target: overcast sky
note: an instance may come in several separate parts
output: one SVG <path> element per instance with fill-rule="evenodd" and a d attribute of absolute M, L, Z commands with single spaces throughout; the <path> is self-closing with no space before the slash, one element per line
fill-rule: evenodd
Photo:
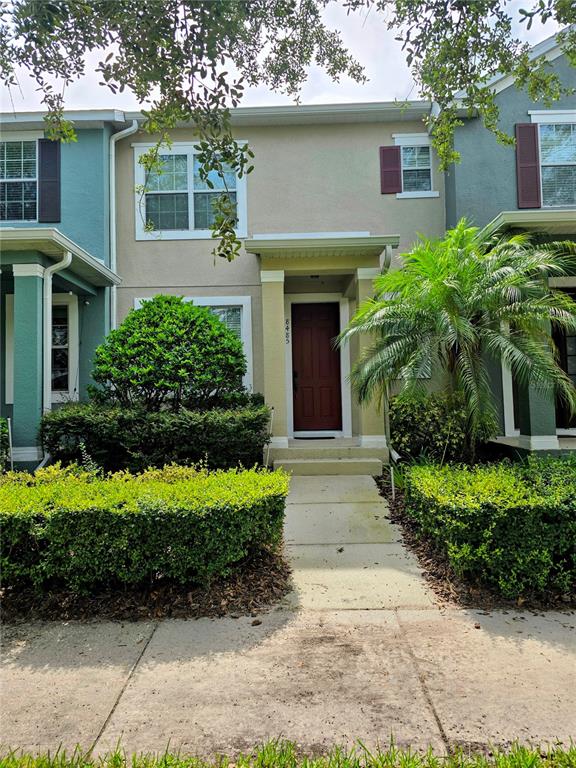
<path fill-rule="evenodd" d="M 369 81 L 361 85 L 347 79 L 335 84 L 319 68 L 313 67 L 301 96 L 301 104 L 321 103 L 375 101 L 412 98 L 418 98 L 418 93 L 413 83 L 399 43 L 394 40 L 394 33 L 387 30 L 382 16 L 374 11 L 347 15 L 344 9 L 337 5 L 331 5 L 325 12 L 327 22 L 342 33 L 344 41 L 353 54 L 365 68 Z M 80 81 L 69 87 L 65 95 L 67 109 L 112 108 L 134 110 L 139 106 L 135 98 L 129 93 L 113 95 L 109 89 L 98 84 L 99 78 L 92 69 L 102 56 L 96 55 L 87 62 L 87 75 Z M 12 89 L 11 96 L 3 89 L 1 96 L 1 111 L 25 111 L 41 109 L 41 103 L 33 82 L 25 73 L 20 73 L 20 89 Z M 285 95 L 273 93 L 263 87 L 248 90 L 242 104 L 246 106 L 291 103 Z M 533 44 L 557 32 L 557 27 L 549 23 L 544 27 L 536 24 L 529 34 L 521 27 L 521 37 Z M 519 7 L 525 4 L 525 0 L 515 0 L 509 8 Z"/>

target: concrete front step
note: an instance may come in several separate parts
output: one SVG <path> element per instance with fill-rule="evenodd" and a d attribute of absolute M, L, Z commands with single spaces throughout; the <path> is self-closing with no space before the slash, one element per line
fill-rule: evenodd
<path fill-rule="evenodd" d="M 274 469 L 282 468 L 294 475 L 367 475 L 378 476 L 382 474 L 383 464 L 381 460 L 376 458 L 357 458 L 351 459 L 345 458 L 341 459 L 333 458 L 302 458 L 300 459 L 276 459 L 273 463 Z"/>
<path fill-rule="evenodd" d="M 315 445 L 306 445 L 305 442 L 301 447 L 291 446 L 287 448 L 281 448 L 275 447 L 271 449 L 270 453 L 272 460 L 327 459 L 372 459 L 377 458 L 383 461 L 387 461 L 388 457 L 388 452 L 387 448 L 377 448 L 353 445 L 348 446 L 335 444 L 319 446 Z"/>

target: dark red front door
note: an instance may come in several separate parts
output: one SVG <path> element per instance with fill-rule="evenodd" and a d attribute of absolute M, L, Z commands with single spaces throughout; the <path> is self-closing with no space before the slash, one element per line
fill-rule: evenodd
<path fill-rule="evenodd" d="M 338 350 L 334 349 L 333 342 L 339 331 L 339 303 L 319 303 L 315 304 L 292 304 L 292 338 L 294 417 L 294 431 L 340 430 L 342 426 L 341 411 L 340 355 Z"/>

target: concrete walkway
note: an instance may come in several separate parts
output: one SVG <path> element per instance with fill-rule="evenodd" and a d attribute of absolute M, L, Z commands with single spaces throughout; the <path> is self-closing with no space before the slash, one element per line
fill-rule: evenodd
<path fill-rule="evenodd" d="M 433 606 L 433 597 L 422 579 L 416 560 L 401 544 L 399 531 L 387 519 L 388 509 L 371 476 L 296 476 L 292 478 L 286 513 L 286 544 L 294 570 L 293 575 L 298 603 L 304 609 L 327 610 L 389 609 L 403 607 L 425 608 Z"/>
<path fill-rule="evenodd" d="M 576 617 L 575 613 L 534 614 L 505 611 L 490 614 L 440 608 L 434 604 L 412 558 L 402 551 L 396 530 L 385 520 L 386 507 L 377 495 L 371 478 L 294 478 L 287 513 L 286 542 L 294 563 L 295 592 L 285 604 L 259 617 L 259 624 L 253 618 L 129 623 L 45 623 L 5 629 L 2 668 L 2 741 L 6 745 L 34 750 L 80 745 L 102 753 L 121 742 L 128 751 L 173 750 L 205 755 L 249 749 L 265 739 L 280 737 L 295 739 L 305 750 L 316 751 L 361 739 L 366 745 L 386 744 L 392 734 L 399 745 L 422 749 L 430 745 L 442 751 L 460 745 L 483 748 L 518 740 L 538 743 L 567 742 L 576 735 Z"/>

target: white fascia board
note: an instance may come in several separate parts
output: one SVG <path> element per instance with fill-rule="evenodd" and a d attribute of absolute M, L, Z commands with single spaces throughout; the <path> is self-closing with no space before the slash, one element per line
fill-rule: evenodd
<path fill-rule="evenodd" d="M 337 122 L 394 122 L 417 121 L 425 118 L 430 114 L 431 105 L 429 101 L 421 100 L 417 101 L 405 101 L 299 105 L 283 105 L 247 107 L 239 107 L 231 110 L 231 121 L 233 125 L 248 125 L 319 124 Z M 141 112 L 126 112 L 125 116 L 127 121 L 135 119 L 141 121 L 143 117 Z M 190 123 L 182 122 L 177 127 L 189 127 Z"/>
<path fill-rule="evenodd" d="M 120 110 L 71 110 L 64 112 L 64 118 L 75 124 L 80 123 L 88 123 L 92 124 L 101 123 L 117 123 L 124 124 L 127 120 L 124 112 Z M 25 125 L 45 125 L 44 117 L 47 115 L 47 111 L 35 111 L 33 112 L 10 112 L 0 113 L 0 123 L 4 129 L 10 130 L 12 127 L 19 128 Z"/>

